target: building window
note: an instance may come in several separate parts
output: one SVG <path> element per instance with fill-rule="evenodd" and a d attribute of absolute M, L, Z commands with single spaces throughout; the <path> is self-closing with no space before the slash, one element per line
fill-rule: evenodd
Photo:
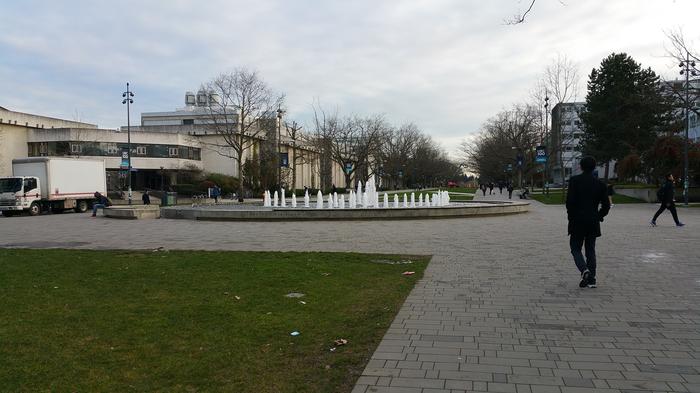
<path fill-rule="evenodd" d="M 119 150 L 116 144 L 109 144 L 107 147 L 107 154 L 110 155 L 117 155 L 119 151 Z"/>
<path fill-rule="evenodd" d="M 76 143 L 72 143 L 71 142 L 70 147 L 71 154 L 80 154 L 82 151 L 82 147 L 80 144 Z"/>
<path fill-rule="evenodd" d="M 137 155 L 141 155 L 145 156 L 147 152 L 146 151 L 146 146 L 137 146 L 136 149 L 136 153 Z"/>
<path fill-rule="evenodd" d="M 40 155 L 44 156 L 48 154 L 48 143 L 46 142 L 43 142 L 39 143 L 39 155 Z"/>
<path fill-rule="evenodd" d="M 179 155 L 179 149 L 176 147 L 169 147 L 168 149 L 168 153 L 170 157 L 178 157 Z"/>
<path fill-rule="evenodd" d="M 194 125 L 194 119 L 183 119 L 183 123 L 181 124 L 186 125 Z"/>

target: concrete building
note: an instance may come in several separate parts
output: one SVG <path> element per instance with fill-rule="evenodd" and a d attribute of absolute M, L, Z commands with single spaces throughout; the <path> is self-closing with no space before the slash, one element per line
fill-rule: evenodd
<path fill-rule="evenodd" d="M 188 91 L 185 95 L 185 106 L 174 111 L 156 112 L 146 112 L 141 114 L 141 126 L 131 128 L 133 132 L 162 132 L 183 135 L 198 142 L 201 147 L 201 154 L 203 166 L 207 172 L 220 173 L 240 178 L 240 170 L 235 159 L 236 155 L 232 148 L 228 146 L 223 137 L 215 132 L 211 126 L 211 117 L 208 107 L 208 100 L 218 100 L 218 98 L 200 89 L 196 95 Z M 281 143 L 277 144 L 276 118 L 268 130 L 262 130 L 250 139 L 251 148 L 245 151 L 242 161 L 260 159 L 262 145 L 270 139 L 277 146 L 282 161 L 286 161 L 289 165 L 282 168 L 283 183 L 289 188 L 293 186 L 299 189 L 305 186 L 312 188 L 321 188 L 320 169 L 320 156 L 312 147 L 299 140 L 292 139 L 283 125 L 279 129 Z M 336 163 L 331 163 L 332 184 L 340 185 L 345 183 L 342 167 Z M 237 116 L 232 115 L 230 120 L 233 124 L 237 123 Z M 291 169 L 296 165 L 296 170 Z"/>
<path fill-rule="evenodd" d="M 584 108 L 585 103 L 581 102 L 576 102 L 572 103 L 559 103 L 553 107 L 551 112 L 550 155 L 549 165 L 551 176 L 554 183 L 563 184 L 566 179 L 579 172 L 578 163 L 581 157 L 581 149 L 580 145 L 583 132 L 579 115 Z"/>
<path fill-rule="evenodd" d="M 200 91 L 197 95 L 186 93 L 186 107 L 174 111 L 143 113 L 141 117 L 141 125 L 131 127 L 131 146 L 132 186 L 134 190 L 158 189 L 188 181 L 193 174 L 200 172 L 224 174 L 240 178 L 241 172 L 237 165 L 233 149 L 209 125 L 209 116 L 205 107 L 208 99 L 217 99 Z M 99 129 L 97 125 L 10 111 L 0 106 L 0 176 L 12 176 L 11 159 L 42 156 L 68 156 L 104 160 L 107 172 L 108 190 L 124 190 L 126 186 L 126 173 L 121 166 L 121 151 L 127 149 L 127 126 L 116 129 Z M 320 155 L 313 148 L 288 136 L 285 127 L 281 128 L 281 143 L 277 144 L 276 121 L 267 130 L 249 138 L 252 147 L 244 153 L 243 162 L 247 159 L 260 162 L 262 148 L 270 138 L 274 139 L 273 145 L 267 143 L 268 155 L 274 158 L 279 153 L 283 162 L 288 163 L 282 169 L 283 183 L 287 186 L 321 188 Z M 335 163 L 331 163 L 332 184 L 340 185 L 344 183 L 343 169 Z M 231 121 L 235 123 L 237 119 L 233 115 Z"/>
<path fill-rule="evenodd" d="M 47 130 L 58 128 L 65 128 L 69 127 L 77 129 L 92 128 L 97 128 L 97 125 L 85 123 L 12 111 L 0 106 L 0 176 L 12 176 L 12 168 L 11 163 L 13 158 L 26 158 L 28 155 L 28 135 L 30 131 Z"/>

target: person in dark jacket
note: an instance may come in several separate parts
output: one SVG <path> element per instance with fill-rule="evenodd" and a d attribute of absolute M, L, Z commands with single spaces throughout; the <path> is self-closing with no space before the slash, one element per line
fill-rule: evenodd
<path fill-rule="evenodd" d="M 149 192 L 145 190 L 142 196 L 142 201 L 144 205 L 150 205 L 150 199 Z"/>
<path fill-rule="evenodd" d="M 508 197 L 510 199 L 512 199 L 512 194 L 514 189 L 512 183 L 508 183 L 507 185 Z"/>
<path fill-rule="evenodd" d="M 677 227 L 681 227 L 685 225 L 679 221 L 675 206 L 674 191 L 674 177 L 670 172 L 666 177 L 666 181 L 659 191 L 658 195 L 661 205 L 657 212 L 654 215 L 650 223 L 652 227 L 656 227 L 656 220 L 662 212 L 666 209 L 670 211 Z"/>
<path fill-rule="evenodd" d="M 95 200 L 93 203 L 93 212 L 92 217 L 96 217 L 97 210 L 101 208 L 107 207 L 112 205 L 111 201 L 105 196 L 98 192 L 95 192 L 94 195 Z"/>
<path fill-rule="evenodd" d="M 608 213 L 610 209 L 610 205 L 605 184 L 593 176 L 593 171 L 597 165 L 594 157 L 586 156 L 581 159 L 580 165 L 583 173 L 570 178 L 566 202 L 568 222 L 568 233 L 570 237 L 570 249 L 575 263 L 581 274 L 581 280 L 578 286 L 593 288 L 597 287 L 596 276 L 597 265 L 595 249 L 596 238 L 601 236 L 600 223 Z M 585 260 L 581 250 L 585 244 Z"/>

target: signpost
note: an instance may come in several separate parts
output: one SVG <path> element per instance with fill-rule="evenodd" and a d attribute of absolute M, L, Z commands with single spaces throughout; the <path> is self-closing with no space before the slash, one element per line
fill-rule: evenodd
<path fill-rule="evenodd" d="M 547 193 L 546 192 L 546 165 L 548 157 L 547 156 L 547 148 L 544 144 L 536 147 L 536 159 L 535 159 L 537 163 L 542 163 L 543 165 L 542 173 L 543 185 L 543 194 Z"/>

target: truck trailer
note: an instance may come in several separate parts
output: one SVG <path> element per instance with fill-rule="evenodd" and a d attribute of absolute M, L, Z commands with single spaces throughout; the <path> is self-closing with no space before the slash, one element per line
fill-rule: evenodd
<path fill-rule="evenodd" d="M 106 177 L 104 161 L 72 158 L 43 157 L 16 159 L 12 161 L 13 177 L 0 177 L 0 210 L 4 216 L 8 216 L 26 211 L 33 216 L 46 212 L 58 213 L 70 209 L 80 212 L 86 212 L 94 200 L 94 193 L 99 192 L 106 195 Z"/>

